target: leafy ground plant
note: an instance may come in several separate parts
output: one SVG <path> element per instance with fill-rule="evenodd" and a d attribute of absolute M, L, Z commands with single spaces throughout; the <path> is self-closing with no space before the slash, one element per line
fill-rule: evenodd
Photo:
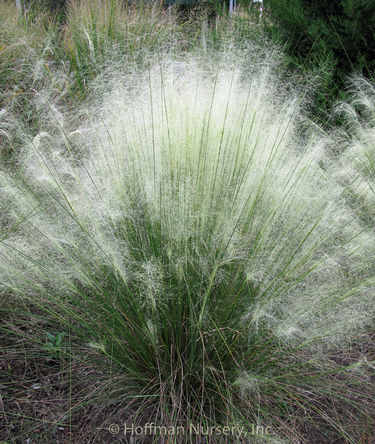
<path fill-rule="evenodd" d="M 27 309 L 27 319 L 32 319 L 34 328 L 44 324 L 44 332 L 69 332 L 69 346 L 64 354 L 73 362 L 83 362 L 104 374 L 106 388 L 87 393 L 75 406 L 71 401 L 69 413 L 85 404 L 112 411 L 102 426 L 110 440 L 107 426 L 117 420 L 144 427 L 146 423 L 204 430 L 196 435 L 172 436 L 175 442 L 219 442 L 226 437 L 203 432 L 209 427 L 234 426 L 231 438 L 246 442 L 332 442 L 339 439 L 352 444 L 371 429 L 370 413 L 373 407 L 370 376 L 373 369 L 369 355 L 349 353 L 374 314 L 374 282 L 371 258 L 375 241 L 346 203 L 345 190 L 325 167 L 326 136 L 302 117 L 299 95 L 286 94 L 279 85 L 272 60 L 260 61 L 249 77 L 230 60 L 231 69 L 217 68 L 204 69 L 196 62 L 163 63 L 147 70 L 129 85 L 128 77 L 98 86 L 98 100 L 90 105 L 83 125 L 73 130 L 61 119 L 55 118 L 60 135 L 43 132 L 26 141 L 17 172 L 3 171 L 0 176 L 1 198 L 0 289 Z M 171 438 L 144 433 L 139 439 L 161 442 Z"/>
<path fill-rule="evenodd" d="M 55 335 L 48 332 L 46 332 L 47 339 L 45 343 L 42 347 L 42 350 L 46 351 L 48 354 L 46 360 L 49 361 L 53 359 L 59 359 L 61 354 L 64 350 L 65 346 L 64 345 L 64 338 L 65 334 L 64 332 L 60 332 Z"/>

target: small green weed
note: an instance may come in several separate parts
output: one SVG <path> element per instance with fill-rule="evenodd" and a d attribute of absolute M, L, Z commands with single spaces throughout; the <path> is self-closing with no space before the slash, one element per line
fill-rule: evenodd
<path fill-rule="evenodd" d="M 56 333 L 55 335 L 48 332 L 46 332 L 47 339 L 45 343 L 41 347 L 43 351 L 47 352 L 46 362 L 48 362 L 52 360 L 56 360 L 60 359 L 62 354 L 65 352 L 66 348 L 64 340 L 66 333 L 62 332 Z"/>

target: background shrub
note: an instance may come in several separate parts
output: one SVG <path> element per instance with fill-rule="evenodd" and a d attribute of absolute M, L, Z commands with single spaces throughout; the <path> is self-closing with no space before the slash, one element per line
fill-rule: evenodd
<path fill-rule="evenodd" d="M 373 0 L 332 0 L 322 1 L 300 0 L 268 0 L 264 2 L 272 21 L 279 26 L 279 31 L 292 62 L 296 67 L 305 70 L 316 70 L 323 66 L 332 74 L 323 76 L 323 87 L 316 101 L 316 107 L 329 110 L 338 97 L 342 97 L 346 77 L 353 72 L 367 76 L 372 76 L 375 68 L 375 49 L 369 42 L 373 41 L 375 33 L 375 5 Z"/>

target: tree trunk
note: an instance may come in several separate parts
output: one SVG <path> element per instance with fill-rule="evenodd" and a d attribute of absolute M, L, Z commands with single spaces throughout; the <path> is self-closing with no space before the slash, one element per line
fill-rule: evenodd
<path fill-rule="evenodd" d="M 232 15 L 234 7 L 233 1 L 235 0 L 230 0 L 229 5 L 229 15 Z"/>

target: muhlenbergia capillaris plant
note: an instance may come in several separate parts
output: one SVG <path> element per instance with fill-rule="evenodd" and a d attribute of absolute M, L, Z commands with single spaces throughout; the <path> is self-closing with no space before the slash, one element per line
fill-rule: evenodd
<path fill-rule="evenodd" d="M 91 399 L 103 407 L 113 405 L 127 408 L 127 423 L 151 423 L 168 426 L 237 426 L 235 439 L 252 442 L 308 439 L 308 427 L 354 443 L 359 435 L 343 418 L 356 418 L 356 428 L 364 427 L 369 403 L 366 374 L 371 368 L 364 357 L 349 361 L 340 357 L 373 315 L 374 296 L 370 257 L 374 242 L 346 200 L 346 192 L 325 164 L 326 136 L 302 117 L 299 94 L 283 93 L 275 75 L 272 61 L 260 62 L 249 79 L 237 66 L 206 69 L 193 62 L 164 62 L 140 75 L 97 87 L 101 98 L 90 105 L 80 127 L 73 129 L 56 114 L 56 133 L 42 132 L 25 143 L 16 171 L 0 173 L 1 197 L 0 289 L 28 308 L 30 317 L 69 335 L 71 347 L 58 353 L 89 362 L 106 375 L 107 384 L 99 399 L 95 393 Z M 186 436 L 173 439 L 220 442 L 221 436 Z M 254 435 L 254 426 L 268 427 L 269 434 Z"/>
<path fill-rule="evenodd" d="M 341 158 L 342 167 L 337 171 L 340 182 L 346 185 L 350 198 L 350 202 L 360 216 L 364 224 L 369 225 L 371 230 L 374 230 L 375 222 L 374 200 L 375 196 L 375 96 L 375 89 L 373 84 L 367 80 L 362 78 L 352 78 L 350 87 L 351 99 L 350 103 L 343 104 L 339 105 L 337 109 L 345 119 L 347 128 L 345 134 L 341 134 L 346 150 L 341 154 Z"/>

